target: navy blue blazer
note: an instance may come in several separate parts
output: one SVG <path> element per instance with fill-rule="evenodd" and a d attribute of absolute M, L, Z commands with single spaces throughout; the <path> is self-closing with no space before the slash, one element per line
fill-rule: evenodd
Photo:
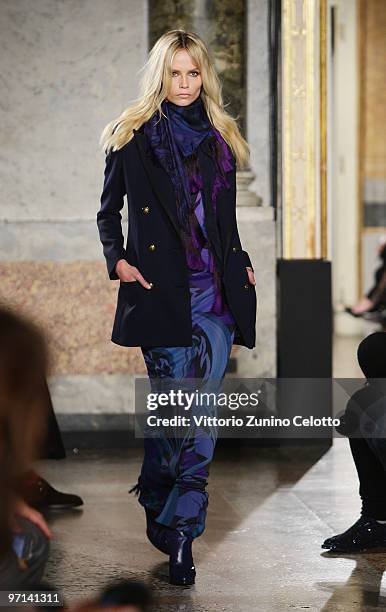
<path fill-rule="evenodd" d="M 173 184 L 165 170 L 155 162 L 150 153 L 142 126 L 140 130 L 134 130 L 134 137 L 118 151 L 109 152 L 105 161 L 104 183 L 97 215 L 97 224 L 110 280 L 118 280 L 115 267 L 118 260 L 123 259 L 137 267 L 145 279 L 153 284 L 152 289 L 146 289 L 138 281 L 120 282 L 111 340 L 120 346 L 192 346 L 192 327 L 188 270 L 182 241 L 179 232 Z M 230 174 L 231 189 L 222 189 L 217 196 L 217 216 L 210 205 L 210 195 L 215 172 L 207 138 L 198 148 L 198 158 L 204 181 L 203 205 L 209 241 L 220 270 L 226 299 L 237 324 L 233 343 L 251 348 L 255 347 L 256 287 L 249 282 L 246 266 L 252 266 L 248 253 L 242 249 L 236 221 L 236 164 Z M 122 234 L 121 215 L 125 194 L 127 194 L 128 212 L 128 229 L 126 245 Z"/>

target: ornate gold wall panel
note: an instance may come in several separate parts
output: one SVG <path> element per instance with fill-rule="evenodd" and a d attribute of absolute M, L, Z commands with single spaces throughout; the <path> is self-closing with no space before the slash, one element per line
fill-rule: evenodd
<path fill-rule="evenodd" d="M 358 296 L 364 292 L 365 280 L 363 276 L 363 244 L 365 235 L 374 233 L 380 236 L 385 233 L 386 227 L 386 85 L 385 77 L 386 65 L 386 6 L 384 0 L 359 0 L 357 29 L 358 35 L 358 55 L 359 77 L 358 97 L 359 101 L 358 134 L 359 152 L 358 201 Z"/>
<path fill-rule="evenodd" d="M 320 0 L 320 22 L 319 26 L 320 34 L 320 221 L 321 223 L 320 256 L 324 258 L 328 257 L 328 252 L 327 199 L 327 69 L 327 23 L 328 19 L 327 14 L 327 0 Z"/>
<path fill-rule="evenodd" d="M 325 187 L 326 175 L 326 147 L 321 145 L 320 137 L 326 138 L 325 110 L 326 98 L 326 75 L 325 64 L 326 8 L 323 0 L 283 0 L 282 9 L 283 101 L 283 252 L 284 258 L 310 258 L 324 256 L 327 248 L 326 241 L 327 222 L 326 215 L 326 191 Z"/>

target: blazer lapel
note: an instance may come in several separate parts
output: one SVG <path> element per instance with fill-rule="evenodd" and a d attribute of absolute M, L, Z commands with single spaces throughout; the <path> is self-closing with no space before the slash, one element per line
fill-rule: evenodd
<path fill-rule="evenodd" d="M 155 165 L 152 161 L 146 150 L 146 137 L 144 133 L 134 130 L 134 136 L 140 156 L 149 180 L 149 182 L 155 195 L 164 209 L 168 217 L 179 237 L 180 235 L 173 184 L 166 172 L 162 168 Z"/>
<path fill-rule="evenodd" d="M 164 209 L 176 232 L 181 239 L 179 227 L 173 183 L 163 168 L 156 166 L 147 152 L 146 147 L 146 137 L 144 133 L 134 129 L 134 136 L 137 147 L 151 186 L 155 195 Z M 217 221 L 211 203 L 211 196 L 215 172 L 207 138 L 199 147 L 199 152 L 200 168 L 202 173 L 204 185 L 203 203 L 205 214 L 205 222 L 210 242 L 213 248 L 214 253 L 221 270 L 223 261 L 221 240 L 219 235 Z"/>

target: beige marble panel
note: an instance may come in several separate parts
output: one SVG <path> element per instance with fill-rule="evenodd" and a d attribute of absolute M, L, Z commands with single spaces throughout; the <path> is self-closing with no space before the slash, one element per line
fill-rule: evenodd
<path fill-rule="evenodd" d="M 72 262 L 68 263 L 48 262 L 12 262 L 0 264 L 1 283 L 0 298 L 2 302 L 12 306 L 33 318 L 46 332 L 52 359 L 52 375 L 133 373 L 146 373 L 140 348 L 127 348 L 113 344 L 110 340 L 118 288 L 117 282 L 108 280 L 104 264 L 100 262 Z"/>

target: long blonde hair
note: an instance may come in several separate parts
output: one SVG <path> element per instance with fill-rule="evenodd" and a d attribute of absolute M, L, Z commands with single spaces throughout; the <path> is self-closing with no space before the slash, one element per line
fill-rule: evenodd
<path fill-rule="evenodd" d="M 133 136 L 133 129 L 137 130 L 157 111 L 162 114 L 161 104 L 168 94 L 171 83 L 171 68 L 174 56 L 178 50 L 185 49 L 189 54 L 197 67 L 201 71 L 202 83 L 201 96 L 210 122 L 220 133 L 231 149 L 235 157 L 238 168 L 246 166 L 249 159 L 249 148 L 247 143 L 240 133 L 236 120 L 224 110 L 222 95 L 222 86 L 204 42 L 194 33 L 176 29 L 165 33 L 157 40 L 150 52 L 147 61 L 141 70 L 143 75 L 140 81 L 139 94 L 138 98 L 122 112 L 120 116 L 106 125 L 100 137 L 100 145 L 106 153 L 121 149 Z"/>

